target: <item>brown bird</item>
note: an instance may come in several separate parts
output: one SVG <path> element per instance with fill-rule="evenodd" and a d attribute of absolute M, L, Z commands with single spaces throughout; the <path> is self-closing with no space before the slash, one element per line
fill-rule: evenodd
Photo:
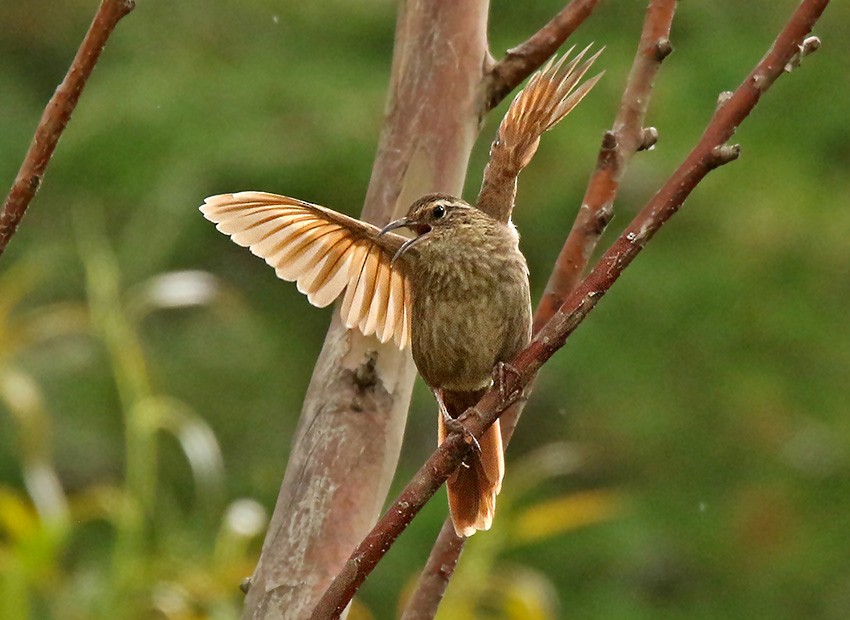
<path fill-rule="evenodd" d="M 536 150 L 540 135 L 564 117 L 590 90 L 600 75 L 575 88 L 598 53 L 579 66 L 584 51 L 566 65 L 549 63 L 514 100 L 495 140 L 477 207 L 446 194 L 429 194 L 412 203 L 406 216 L 381 229 L 317 205 L 273 194 L 252 191 L 208 197 L 200 210 L 221 231 L 271 265 L 282 280 L 293 281 L 313 305 L 324 308 L 345 292 L 340 310 L 345 325 L 386 342 L 391 339 L 402 349 L 410 344 L 417 369 L 435 395 L 439 406 L 438 438 L 441 443 L 448 432 L 463 431 L 455 418 L 474 405 L 493 382 L 495 367 L 508 363 L 528 343 L 531 333 L 531 310 L 527 264 L 518 246 L 519 236 L 510 221 L 516 177 Z M 476 449 L 447 481 L 451 517 L 457 534 L 464 537 L 491 526 L 504 472 L 504 457 L 498 420 L 478 440 Z M 410 240 L 389 231 L 405 227 L 415 234 Z"/>

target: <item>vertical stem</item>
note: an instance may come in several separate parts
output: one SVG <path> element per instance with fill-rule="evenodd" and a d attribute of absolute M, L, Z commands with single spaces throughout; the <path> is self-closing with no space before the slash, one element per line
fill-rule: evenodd
<path fill-rule="evenodd" d="M 304 404 L 285 475 L 257 569 L 253 575 L 242 618 L 306 618 L 352 550 L 377 520 L 397 464 L 415 371 L 408 351 L 400 352 L 392 344 L 381 345 L 373 338 L 346 331 L 335 317 L 318 360 Z M 364 219 L 380 225 L 403 211 L 413 200 L 428 192 L 437 191 L 460 195 L 471 149 L 478 133 L 482 73 L 485 62 L 488 2 L 480 0 L 459 3 L 436 0 L 410 0 L 400 3 L 392 70 L 384 123 L 363 212 Z"/>
<path fill-rule="evenodd" d="M 85 268 L 87 294 L 94 329 L 106 347 L 124 419 L 125 447 L 125 487 L 114 555 L 113 584 L 104 594 L 101 611 L 107 615 L 116 614 L 121 607 L 121 597 L 132 587 L 136 572 L 136 563 L 142 556 L 145 516 L 152 514 L 156 494 L 157 472 L 157 457 L 154 426 L 144 415 L 144 408 L 137 406 L 151 396 L 152 390 L 141 344 L 126 317 L 121 301 L 118 267 L 113 254 L 107 243 L 99 215 L 89 216 L 84 223 L 81 217 L 76 217 L 75 226 Z"/>

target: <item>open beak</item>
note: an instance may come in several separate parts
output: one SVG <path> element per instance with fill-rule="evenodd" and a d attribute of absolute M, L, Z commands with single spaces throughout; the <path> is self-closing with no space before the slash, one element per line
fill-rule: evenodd
<path fill-rule="evenodd" d="M 379 236 L 383 235 L 388 232 L 395 229 L 407 227 L 417 232 L 417 236 L 407 240 L 402 244 L 391 259 L 392 264 L 403 254 L 418 241 L 422 239 L 425 233 L 418 230 L 419 226 L 405 217 L 392 221 L 379 231 Z"/>

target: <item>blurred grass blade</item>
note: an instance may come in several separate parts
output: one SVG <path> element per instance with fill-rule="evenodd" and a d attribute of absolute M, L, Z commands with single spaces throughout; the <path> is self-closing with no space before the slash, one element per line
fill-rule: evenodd
<path fill-rule="evenodd" d="M 517 514 L 512 523 L 513 533 L 510 541 L 515 545 L 528 544 L 556 536 L 572 530 L 614 518 L 622 512 L 624 503 L 624 495 L 621 491 L 605 490 L 596 490 L 576 493 L 538 503 Z"/>
<path fill-rule="evenodd" d="M 217 500 L 221 497 L 224 474 L 223 458 L 215 434 L 203 418 L 184 403 L 176 399 L 162 396 L 154 396 L 139 402 L 134 417 L 150 420 L 157 429 L 166 431 L 177 439 L 190 466 L 201 498 Z"/>
<path fill-rule="evenodd" d="M 6 405 L 18 424 L 20 431 L 20 448 L 24 483 L 41 518 L 50 524 L 68 524 L 68 510 L 66 497 L 52 463 L 51 434 L 51 422 L 44 406 L 41 392 L 36 382 L 27 374 L 10 367 L 0 366 L 0 400 Z"/>
<path fill-rule="evenodd" d="M 265 508 L 258 502 L 249 498 L 242 498 L 232 502 L 226 509 L 216 541 L 214 555 L 215 563 L 220 566 L 234 565 L 246 556 L 250 542 L 263 534 L 268 522 L 268 514 Z"/>
<path fill-rule="evenodd" d="M 514 566 L 495 575 L 491 582 L 493 587 L 492 598 L 500 601 L 500 617 L 510 620 L 554 620 L 558 619 L 557 608 L 557 593 L 551 581 L 542 574 L 527 568 Z"/>
<path fill-rule="evenodd" d="M 560 441 L 547 444 L 532 450 L 511 467 L 508 473 L 510 478 L 504 492 L 511 502 L 516 502 L 526 493 L 548 479 L 573 473 L 579 470 L 584 464 L 586 460 L 586 451 L 579 444 L 572 442 Z"/>
<path fill-rule="evenodd" d="M 73 495 L 69 499 L 70 512 L 76 526 L 98 520 L 101 520 L 119 529 L 127 511 L 127 506 L 133 504 L 132 498 L 128 498 L 125 490 L 119 487 L 107 485 L 92 485 Z M 131 507 L 131 513 L 138 514 L 138 507 Z"/>
<path fill-rule="evenodd" d="M 35 286 L 39 279 L 40 270 L 33 262 L 19 262 L 0 274 L 0 325 L 7 323 L 12 310 Z"/>
<path fill-rule="evenodd" d="M 199 270 L 187 270 L 163 273 L 152 277 L 133 289 L 129 295 L 127 304 L 130 314 L 137 320 L 156 310 L 194 307 L 210 305 L 216 301 L 222 293 L 222 287 L 218 278 L 211 273 Z"/>
<path fill-rule="evenodd" d="M 0 531 L 6 533 L 0 540 L 19 540 L 31 536 L 39 527 L 38 515 L 16 490 L 5 486 L 0 486 Z"/>
<path fill-rule="evenodd" d="M 28 292 L 33 289 L 38 278 L 38 271 L 32 263 L 18 263 L 11 268 L 0 274 L 0 360 L 7 359 L 11 357 L 23 347 L 22 338 L 13 313 L 15 309 Z"/>
<path fill-rule="evenodd" d="M 152 517 L 157 485 L 157 453 L 155 439 L 156 427 L 140 414 L 136 404 L 151 396 L 152 389 L 141 343 L 126 316 L 121 302 L 119 266 L 107 239 L 102 213 L 96 208 L 74 210 L 74 226 L 78 248 L 85 270 L 86 292 L 90 309 L 93 330 L 105 345 L 117 389 L 124 421 L 125 463 L 125 491 L 117 525 L 118 534 L 113 557 L 112 580 L 101 603 L 101 615 L 115 614 L 122 604 L 124 595 L 129 592 L 138 578 L 143 557 L 144 535 L 143 528 L 146 518 Z"/>

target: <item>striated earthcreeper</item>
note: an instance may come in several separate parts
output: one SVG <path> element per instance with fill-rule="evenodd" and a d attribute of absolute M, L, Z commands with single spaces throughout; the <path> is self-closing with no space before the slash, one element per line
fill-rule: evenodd
<path fill-rule="evenodd" d="M 439 406 L 438 433 L 440 443 L 448 432 L 465 432 L 455 418 L 474 405 L 531 337 L 531 313 L 527 264 L 518 246 L 519 237 L 509 218 L 516 191 L 516 177 L 533 156 L 541 136 L 571 111 L 599 79 L 600 75 L 575 88 L 598 54 L 579 64 L 587 48 L 564 66 L 567 56 L 536 74 L 513 102 L 494 141 L 477 206 L 446 194 L 429 194 L 412 203 L 406 216 L 381 229 L 317 205 L 265 192 L 244 192 L 208 197 L 200 210 L 219 230 L 267 261 L 282 279 L 294 282 L 316 307 L 328 306 L 344 292 L 340 313 L 346 326 L 403 348 L 410 345 L 417 370 L 434 393 Z M 479 438 L 466 460 L 447 481 L 451 517 L 457 534 L 464 537 L 491 526 L 504 472 L 502 440 L 498 420 Z M 415 233 L 411 239 L 389 232 L 404 227 Z"/>

